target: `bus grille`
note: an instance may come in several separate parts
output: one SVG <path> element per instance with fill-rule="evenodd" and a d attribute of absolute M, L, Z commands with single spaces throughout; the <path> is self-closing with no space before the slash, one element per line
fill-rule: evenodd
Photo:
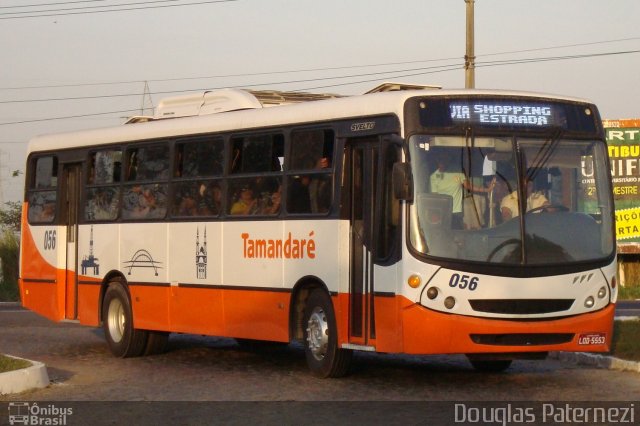
<path fill-rule="evenodd" d="M 470 305 L 475 311 L 482 312 L 500 314 L 542 314 L 565 311 L 571 308 L 574 300 L 572 299 L 497 299 L 495 300 L 469 300 Z"/>
<path fill-rule="evenodd" d="M 521 334 L 471 334 L 470 336 L 473 342 L 477 344 L 511 346 L 527 346 L 546 345 L 561 344 L 571 342 L 575 335 L 571 333 L 560 333 L 532 334 L 523 333 Z"/>

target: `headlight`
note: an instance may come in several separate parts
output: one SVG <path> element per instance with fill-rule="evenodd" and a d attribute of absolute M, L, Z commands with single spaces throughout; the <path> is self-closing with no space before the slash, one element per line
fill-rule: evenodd
<path fill-rule="evenodd" d="M 436 298 L 438 296 L 439 292 L 437 288 L 435 287 L 430 287 L 427 291 L 427 297 L 432 300 Z"/>
<path fill-rule="evenodd" d="M 450 296 L 444 300 L 444 306 L 448 309 L 452 309 L 455 305 L 456 302 L 454 297 Z"/>
<path fill-rule="evenodd" d="M 593 297 L 594 296 L 590 296 L 585 300 L 584 305 L 587 308 L 591 308 L 594 306 L 595 302 L 595 301 Z"/>
<path fill-rule="evenodd" d="M 600 288 L 597 294 L 598 298 L 602 299 L 603 298 L 606 296 L 607 292 L 605 287 L 604 286 Z"/>

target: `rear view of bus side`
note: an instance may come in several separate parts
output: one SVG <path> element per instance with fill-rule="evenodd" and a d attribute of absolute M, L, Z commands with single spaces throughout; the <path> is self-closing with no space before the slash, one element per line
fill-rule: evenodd
<path fill-rule="evenodd" d="M 602 125 L 596 107 L 585 101 L 538 94 L 471 90 L 455 91 L 388 84 L 361 96 L 350 97 L 228 89 L 162 101 L 154 117 L 137 117 L 118 127 L 38 137 L 29 143 L 22 231 L 20 286 L 23 306 L 55 321 L 68 320 L 103 328 L 110 350 L 119 358 L 162 353 L 170 333 L 190 333 L 279 342 L 302 341 L 311 372 L 324 378 L 347 374 L 353 350 L 416 354 L 466 354 L 475 368 L 494 371 L 507 369 L 514 358 L 542 358 L 550 351 L 609 351 L 617 289 L 610 172 Z"/>

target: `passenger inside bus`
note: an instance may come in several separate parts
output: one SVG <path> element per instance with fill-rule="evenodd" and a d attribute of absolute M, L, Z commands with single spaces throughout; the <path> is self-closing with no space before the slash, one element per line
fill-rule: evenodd
<path fill-rule="evenodd" d="M 529 169 L 525 178 L 527 193 L 528 194 L 526 210 L 538 212 L 544 207 L 551 205 L 544 193 L 547 185 L 545 181 L 546 173 L 533 169 Z M 504 222 L 519 215 L 518 193 L 517 188 L 504 197 L 500 204 L 501 214 Z"/>
<path fill-rule="evenodd" d="M 247 184 L 240 189 L 238 194 L 237 199 L 233 204 L 230 210 L 230 215 L 252 215 L 258 213 L 258 204 L 256 199 L 254 196 L 253 189 Z"/>
<path fill-rule="evenodd" d="M 294 177 L 290 182 L 287 210 L 292 213 L 326 213 L 329 209 L 331 202 L 332 194 L 331 179 L 330 175 L 319 174 L 307 174 Z M 330 169 L 330 161 L 328 157 L 320 157 L 315 163 L 315 170 Z"/>
<path fill-rule="evenodd" d="M 433 193 L 451 196 L 453 200 L 452 211 L 452 228 L 457 229 L 464 229 L 463 201 L 464 189 L 472 193 L 488 193 L 492 191 L 495 184 L 495 180 L 490 181 L 489 187 L 484 187 L 484 185 L 476 186 L 472 180 L 468 177 L 462 168 L 456 165 L 454 153 L 449 150 L 443 150 L 435 153 L 436 169 L 429 178 L 431 191 Z M 477 216 L 484 218 L 484 210 L 477 213 Z M 459 154 L 460 150 L 456 150 L 458 160 L 460 160 Z M 473 209 L 480 209 L 474 202 Z"/>

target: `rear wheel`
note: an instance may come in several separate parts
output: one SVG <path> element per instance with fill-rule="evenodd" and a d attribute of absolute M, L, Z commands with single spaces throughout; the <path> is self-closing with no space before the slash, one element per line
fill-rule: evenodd
<path fill-rule="evenodd" d="M 352 351 L 339 348 L 337 342 L 337 326 L 332 302 L 328 294 L 320 289 L 316 289 L 310 295 L 306 302 L 304 313 L 304 327 L 305 352 L 307 363 L 313 375 L 324 378 L 344 376 L 348 371 L 352 356 Z"/>
<path fill-rule="evenodd" d="M 112 353 L 118 357 L 133 357 L 143 355 L 147 343 L 149 333 L 145 330 L 141 330 L 133 328 L 133 318 L 130 300 L 128 295 L 123 286 L 118 282 L 111 282 L 107 289 L 103 300 L 102 311 L 102 316 L 103 328 L 108 345 Z"/>

